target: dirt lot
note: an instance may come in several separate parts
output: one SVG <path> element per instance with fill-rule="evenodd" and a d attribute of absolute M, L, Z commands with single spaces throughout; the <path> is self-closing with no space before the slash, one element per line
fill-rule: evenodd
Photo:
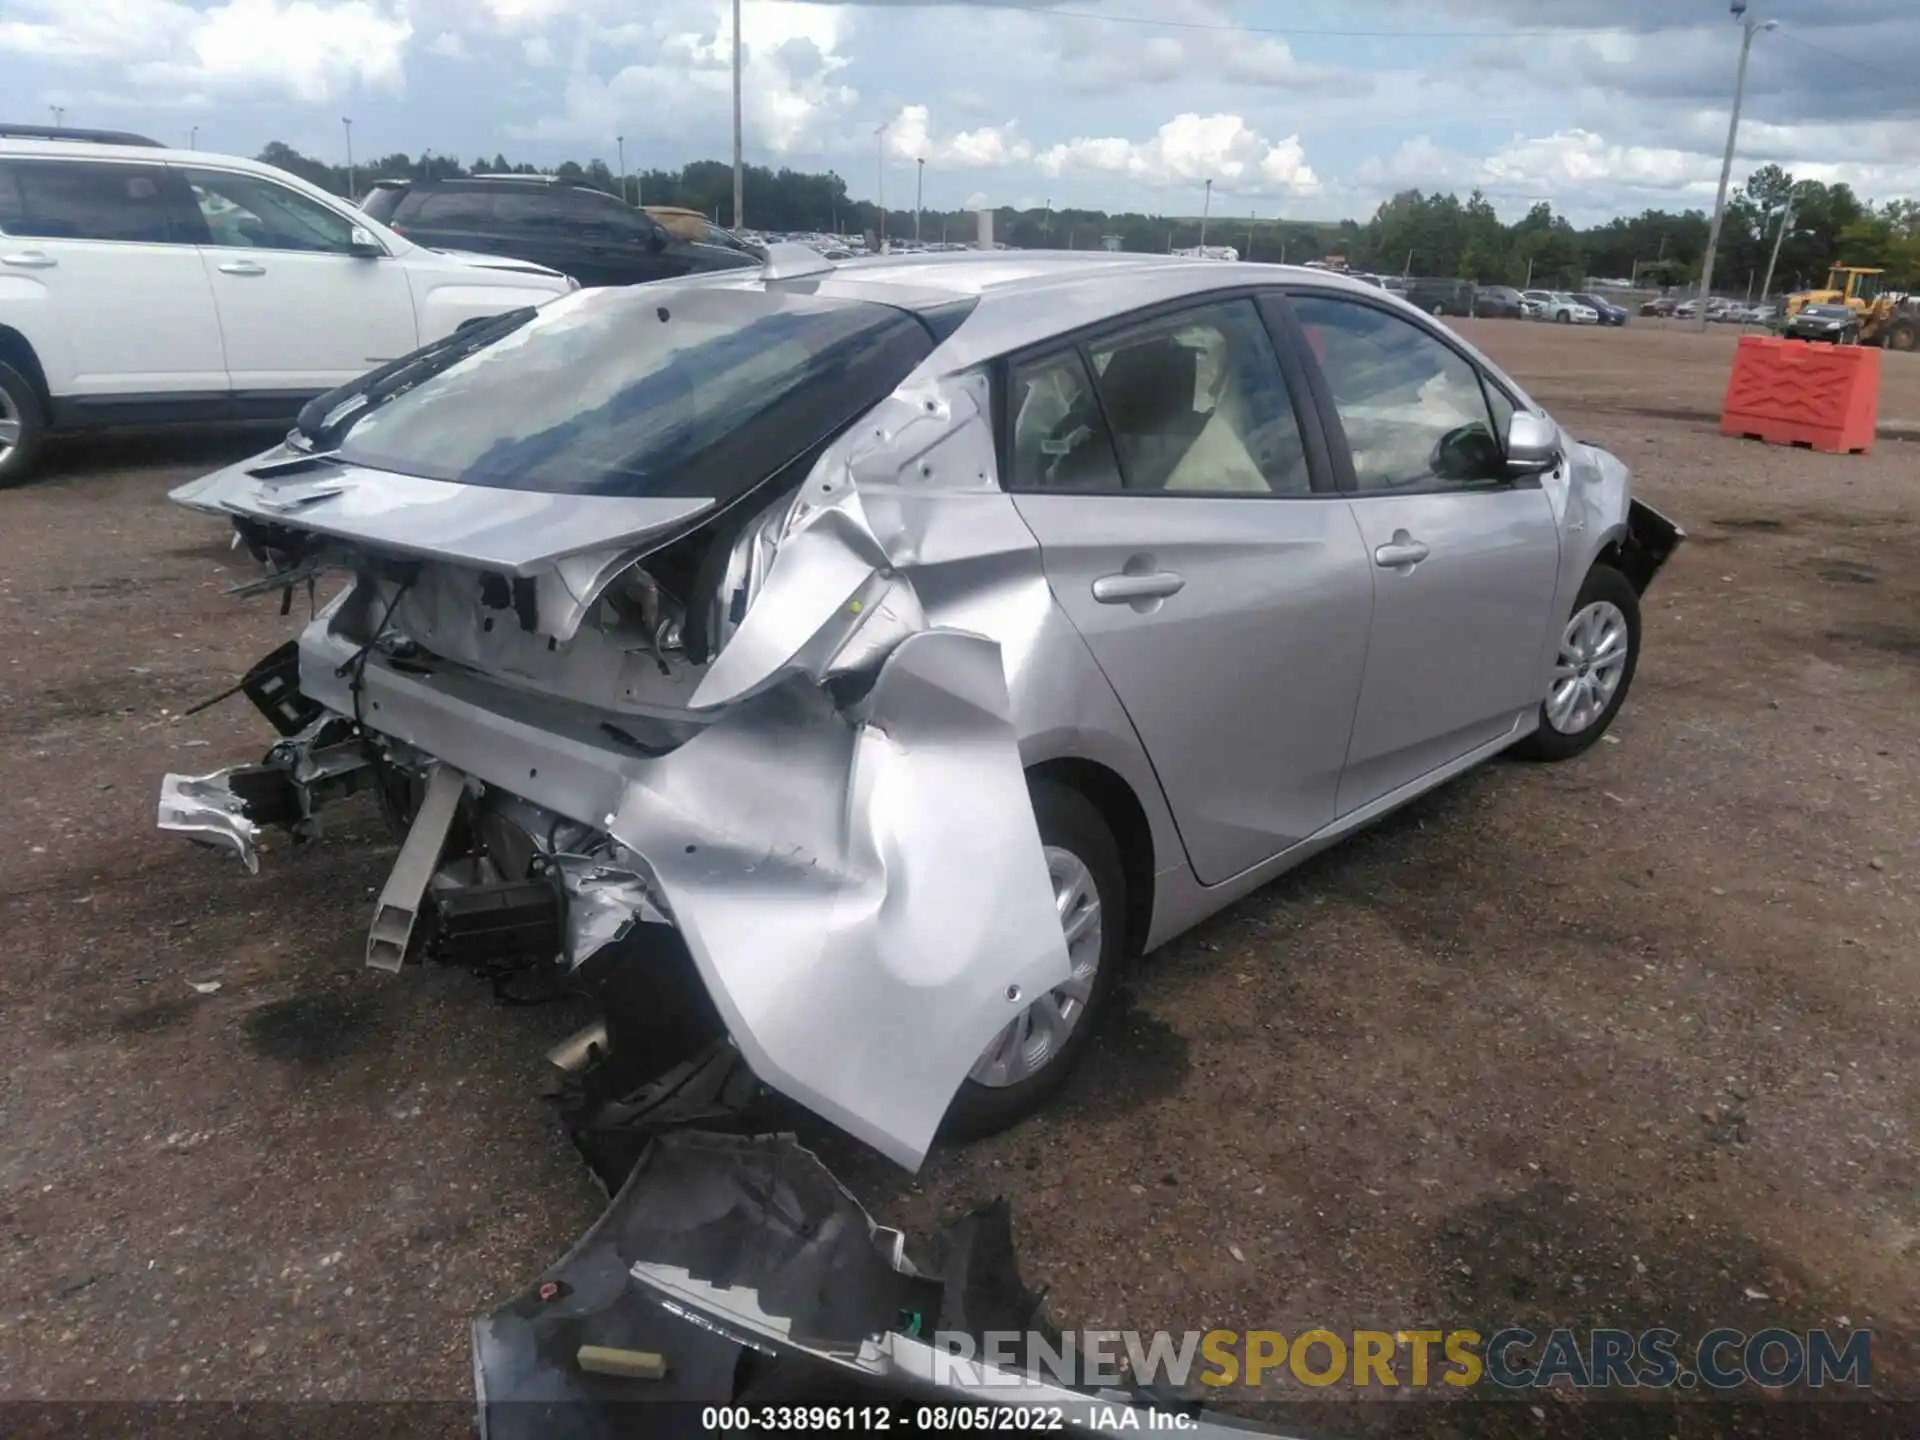
<path fill-rule="evenodd" d="M 1615 449 L 1692 538 L 1649 596 L 1643 668 L 1610 742 L 1565 767 L 1494 764 L 1260 893 L 1138 967 L 1126 1009 L 1057 1109 L 1001 1139 L 939 1154 L 914 1178 L 839 1144 L 831 1157 L 884 1220 L 916 1228 L 993 1193 L 1012 1199 L 1025 1265 L 1067 1326 L 1332 1328 L 1534 1324 L 1876 1326 L 1875 1388 L 1913 1393 L 1920 1298 L 1920 1054 L 1913 1020 L 1920 992 L 1920 446 L 1883 442 L 1870 458 L 1840 458 L 1731 440 L 1676 413 L 1715 405 L 1732 337 L 1478 323 L 1473 334 L 1586 436 Z M 599 1196 L 534 1095 L 542 1049 L 579 1019 L 563 1007 L 506 1009 L 460 973 L 372 974 L 360 964 L 369 903 L 393 852 L 370 811 L 315 848 L 269 854 L 259 877 L 152 829 L 158 776 L 254 759 L 268 737 L 242 700 L 175 722 L 292 630 L 271 602 L 223 598 L 238 569 L 217 526 L 164 504 L 164 489 L 253 443 L 148 441 L 74 449 L 47 481 L 0 496 L 0 854 L 11 958 L 0 975 L 0 1398 L 468 1398 L 467 1324 L 561 1253 L 598 1211 Z M 1540 1413 L 1365 1404 L 1310 1410 L 1333 1432 L 1539 1433 Z M 1920 357 L 1890 356 L 1883 414 L 1920 419 Z M 1690 1407 L 1645 1433 L 1730 1434 L 1731 1420 Z M 1858 1407 L 1808 1423 L 1807 1434 L 1857 1433 Z M 1594 1412 L 1587 1434 L 1639 1432 Z"/>

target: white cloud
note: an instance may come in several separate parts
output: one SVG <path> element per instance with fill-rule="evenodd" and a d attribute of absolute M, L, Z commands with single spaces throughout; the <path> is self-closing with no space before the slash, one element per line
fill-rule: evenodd
<path fill-rule="evenodd" d="M 1280 189 L 1306 195 L 1320 188 L 1318 177 L 1308 164 L 1298 135 L 1272 142 L 1237 115 L 1183 113 L 1162 125 L 1152 138 L 1141 143 L 1118 137 L 1076 138 L 1038 152 L 1035 160 L 1043 172 L 1054 177 L 1076 169 L 1116 175 L 1149 186 L 1199 185 L 1211 178 L 1220 189 L 1252 194 Z"/>
<path fill-rule="evenodd" d="M 413 29 L 406 16 L 372 0 L 234 0 L 201 10 L 169 0 L 105 0 L 89 5 L 56 0 L 13 0 L 15 13 L 28 18 L 0 22 L 0 49 L 62 61 L 106 62 L 119 65 L 124 78 L 135 88 L 174 91 L 195 86 L 212 92 L 281 94 L 306 103 L 324 103 L 356 84 L 395 91 L 404 88 L 404 53 Z"/>
<path fill-rule="evenodd" d="M 671 6 L 644 22 L 629 22 L 593 31 L 592 43 L 583 43 L 565 85 L 562 112 L 515 129 L 523 136 L 552 139 L 603 138 L 641 117 L 651 117 L 660 133 L 701 135 L 704 153 L 713 153 L 712 137 L 728 128 L 732 93 L 732 6 L 720 0 L 708 4 Z M 848 12 L 840 6 L 749 0 L 743 7 L 743 122 L 749 146 L 782 155 L 818 143 L 850 113 L 859 95 L 838 78 L 850 62 L 841 49 L 849 27 Z M 611 43 L 643 52 L 645 57 L 603 77 L 590 64 Z"/>
<path fill-rule="evenodd" d="M 923 160 L 939 165 L 968 168 L 996 167 L 1033 160 L 1034 147 L 1018 133 L 1017 125 L 977 127 L 937 140 L 930 131 L 930 112 L 926 105 L 908 105 L 888 125 L 885 141 L 889 156 L 901 160 Z"/>

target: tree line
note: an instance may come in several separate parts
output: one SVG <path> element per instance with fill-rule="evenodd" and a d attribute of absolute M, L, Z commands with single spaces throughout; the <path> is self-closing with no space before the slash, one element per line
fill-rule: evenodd
<path fill-rule="evenodd" d="M 1486 284 L 1578 289 L 1590 278 L 1626 279 L 1650 288 L 1698 284 L 1710 221 L 1705 210 L 1653 210 L 1580 230 L 1544 201 L 1508 225 L 1478 189 L 1466 197 L 1411 189 L 1390 197 L 1366 221 L 1308 222 L 1217 213 L 1204 219 L 1205 243 L 1234 245 L 1246 259 L 1301 262 L 1342 257 L 1351 267 L 1380 273 L 1467 278 Z M 1865 203 L 1846 184 L 1801 180 L 1774 164 L 1757 168 L 1730 196 L 1716 264 L 1716 290 L 1758 294 L 1777 245 L 1774 292 L 1820 284 L 1833 263 L 1882 267 L 1890 289 L 1920 289 L 1920 200 Z M 841 175 L 748 165 L 743 184 L 747 223 L 758 231 L 879 235 L 883 214 L 873 201 L 852 198 Z M 1132 252 L 1166 251 L 1202 243 L 1203 219 L 1077 209 L 1001 209 L 995 211 L 994 238 L 1019 247 L 1097 248 L 1108 244 Z M 625 176 L 626 196 L 635 203 L 693 208 L 724 224 L 731 220 L 732 170 L 722 161 L 697 161 L 677 170 L 648 169 Z M 361 195 L 379 178 L 448 178 L 477 173 L 548 173 L 498 154 L 466 164 L 453 155 L 427 152 L 417 157 L 397 152 L 356 165 L 351 181 Z M 348 171 L 275 141 L 258 158 L 338 194 L 348 194 Z M 974 239 L 977 221 L 970 211 L 921 210 L 917 233 L 925 241 Z M 618 194 L 623 182 L 602 160 L 563 163 L 549 173 Z M 916 218 L 910 206 L 885 212 L 884 233 L 895 242 L 914 238 Z"/>

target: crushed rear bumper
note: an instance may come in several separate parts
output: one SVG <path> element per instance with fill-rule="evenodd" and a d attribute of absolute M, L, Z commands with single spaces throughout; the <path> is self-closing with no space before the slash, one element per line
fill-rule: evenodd
<path fill-rule="evenodd" d="M 780 1407 L 846 1405 L 888 1420 L 864 1428 L 948 1428 L 913 1424 L 920 1406 L 991 1410 L 1004 1422 L 968 1428 L 1047 1428 L 1113 1434 L 1172 1429 L 1205 1437 L 1273 1433 L 1179 1399 L 1100 1377 L 1092 1367 L 1064 1377 L 986 1363 L 994 1337 L 1041 1335 L 1049 1352 L 1072 1354 L 1020 1277 L 1005 1203 L 976 1208 L 946 1228 L 928 1254 L 912 1257 L 904 1234 L 878 1226 L 817 1158 L 788 1136 L 730 1137 L 687 1131 L 655 1139 L 605 1213 L 564 1259 L 473 1328 L 474 1373 L 482 1440 L 609 1440 L 616 1435 L 712 1433 L 716 1410 L 729 1409 L 752 1429 Z M 607 1350 L 626 1361 L 629 1375 L 604 1374 Z"/>

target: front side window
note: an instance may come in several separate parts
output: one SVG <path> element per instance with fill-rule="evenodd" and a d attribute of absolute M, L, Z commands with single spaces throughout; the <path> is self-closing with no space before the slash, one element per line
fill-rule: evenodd
<path fill-rule="evenodd" d="M 350 254 L 352 220 L 285 186 L 260 177 L 209 170 L 188 169 L 184 173 L 208 233 L 207 243 L 222 248 L 243 248 L 337 254 Z"/>
<path fill-rule="evenodd" d="M 828 439 L 890 394 L 932 350 L 932 339 L 920 321 L 892 306 L 750 291 L 633 287 L 584 291 L 553 303 L 519 328 L 366 408 L 343 437 L 339 455 L 349 463 L 460 483 L 543 493 L 736 498 Z"/>
<path fill-rule="evenodd" d="M 1270 340 L 1252 299 L 1235 299 L 1160 319 L 1092 345 L 1089 350 L 1102 404 L 1115 438 L 1127 490 L 1268 495 L 1304 495 L 1311 492 L 1310 474 L 1298 422 Z"/>
<path fill-rule="evenodd" d="M 1325 296 L 1300 296 L 1291 306 L 1325 377 L 1350 450 L 1357 488 L 1361 493 L 1402 492 L 1504 480 L 1504 451 L 1475 365 L 1415 323 L 1372 306 Z"/>
<path fill-rule="evenodd" d="M 180 238 L 171 233 L 164 170 L 157 166 L 50 161 L 15 161 L 4 168 L 12 170 L 12 180 L 0 182 L 0 188 L 13 187 L 12 215 L 0 217 L 8 234 L 19 237 L 149 243 L 164 243 Z"/>
<path fill-rule="evenodd" d="M 1010 488 L 1023 491 L 1114 491 L 1123 488 L 1110 434 L 1083 360 L 1076 350 L 1014 366 L 1009 391 L 1013 431 Z"/>
<path fill-rule="evenodd" d="M 570 193 L 570 207 L 582 228 L 606 237 L 628 242 L 642 239 L 651 234 L 652 226 L 643 216 L 612 196 L 591 189 L 576 189 Z"/>

